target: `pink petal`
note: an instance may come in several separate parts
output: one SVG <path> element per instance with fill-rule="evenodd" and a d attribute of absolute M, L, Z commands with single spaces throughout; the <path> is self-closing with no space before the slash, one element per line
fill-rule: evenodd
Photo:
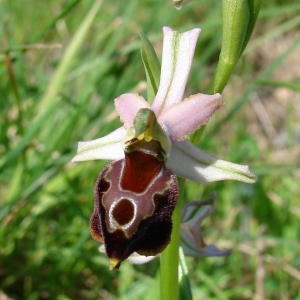
<path fill-rule="evenodd" d="M 222 99 L 220 94 L 209 95 L 203 94 L 197 94 L 190 97 L 179 103 L 175 104 L 171 106 L 167 109 L 163 111 L 159 117 L 159 121 L 164 127 L 168 133 L 169 137 L 173 140 L 181 141 L 185 139 L 187 135 L 191 134 L 201 127 L 202 125 L 206 124 L 215 111 L 221 107 L 223 103 Z"/>
<path fill-rule="evenodd" d="M 121 120 L 124 123 L 124 127 L 127 129 L 133 126 L 133 122 L 135 117 L 136 117 L 138 111 L 142 108 L 150 108 L 150 106 L 148 102 L 142 97 L 137 94 L 124 94 L 115 99 L 115 106 L 116 110 L 119 115 Z"/>
<path fill-rule="evenodd" d="M 152 105 L 152 108 L 158 117 L 163 110 L 176 103 L 182 101 L 193 58 L 195 47 L 201 29 L 195 29 L 182 33 L 175 32 L 170 28 L 164 26 L 164 36 L 163 47 L 162 62 L 160 82 L 159 89 Z"/>

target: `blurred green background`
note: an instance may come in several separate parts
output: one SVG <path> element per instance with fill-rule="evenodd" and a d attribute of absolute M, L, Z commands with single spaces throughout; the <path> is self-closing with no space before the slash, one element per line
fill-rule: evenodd
<path fill-rule="evenodd" d="M 119 271 L 109 272 L 107 258 L 98 252 L 98 244 L 89 235 L 89 218 L 93 208 L 93 187 L 99 171 L 108 162 L 98 161 L 74 164 L 69 161 L 76 154 L 77 141 L 99 138 L 122 125 L 114 111 L 113 100 L 124 92 L 136 92 L 146 96 L 146 82 L 141 58 L 138 30 L 142 30 L 152 42 L 160 59 L 162 43 L 162 27 L 167 25 L 181 32 L 198 26 L 202 29 L 185 95 L 206 91 L 216 66 L 222 38 L 222 19 L 221 0 L 195 0 L 179 11 L 175 10 L 170 0 L 128 1 L 104 1 L 98 12 L 92 0 L 1 1 L 0 9 L 0 280 L 0 299 L 159 299 L 159 260 L 137 267 L 124 262 Z M 253 35 L 223 94 L 225 106 L 216 113 L 206 128 L 200 146 L 204 150 L 223 159 L 249 165 L 258 176 L 258 183 L 251 185 L 235 182 L 219 182 L 211 184 L 199 184 L 188 182 L 185 193 L 188 200 L 206 198 L 214 189 L 218 192 L 216 213 L 202 224 L 205 240 L 220 247 L 233 247 L 233 252 L 228 258 L 213 258 L 187 259 L 194 299 L 300 299 L 300 209 L 299 205 L 300 109 L 300 55 L 300 5 L 295 1 L 269 0 L 264 3 Z"/>

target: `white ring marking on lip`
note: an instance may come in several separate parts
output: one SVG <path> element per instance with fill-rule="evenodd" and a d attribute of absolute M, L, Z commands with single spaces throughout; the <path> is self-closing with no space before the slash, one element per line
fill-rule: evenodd
<path fill-rule="evenodd" d="M 109 218 L 110 227 L 114 229 L 128 229 L 133 223 L 135 219 L 137 211 L 137 206 L 133 199 L 127 197 L 125 198 L 120 198 L 113 203 L 110 207 L 109 212 L 108 214 Z M 121 225 L 117 222 L 113 216 L 113 211 L 117 204 L 124 199 L 128 200 L 129 201 L 133 204 L 134 210 L 133 216 L 131 220 L 131 221 L 124 225 Z"/>

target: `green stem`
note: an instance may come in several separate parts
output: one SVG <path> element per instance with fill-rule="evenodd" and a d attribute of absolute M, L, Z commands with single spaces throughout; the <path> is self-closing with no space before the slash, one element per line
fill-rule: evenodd
<path fill-rule="evenodd" d="M 179 300 L 179 286 L 178 282 L 179 274 L 178 276 L 179 257 L 180 235 L 181 212 L 184 205 L 184 199 L 183 199 L 185 180 L 181 178 L 179 180 L 180 192 L 178 202 L 175 208 L 173 215 L 173 227 L 170 244 L 166 248 L 161 255 L 160 266 L 160 286 L 161 300 Z"/>

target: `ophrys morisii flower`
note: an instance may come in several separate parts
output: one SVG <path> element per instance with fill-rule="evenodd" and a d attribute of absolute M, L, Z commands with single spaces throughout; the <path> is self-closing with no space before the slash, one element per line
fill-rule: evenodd
<path fill-rule="evenodd" d="M 246 166 L 239 165 L 221 160 L 202 151 L 187 140 L 187 136 L 206 124 L 215 111 L 223 105 L 220 94 L 211 95 L 197 94 L 183 99 L 184 92 L 200 30 L 194 29 L 183 33 L 179 33 L 165 26 L 160 84 L 156 97 L 151 105 L 142 97 L 137 94 L 123 94 L 115 100 L 115 106 L 124 126 L 99 139 L 86 142 L 79 142 L 77 154 L 72 161 L 76 162 L 101 159 L 115 160 L 103 169 L 98 178 L 95 189 L 95 204 L 90 224 L 92 236 L 97 240 L 105 244 L 106 253 L 110 260 L 110 269 L 118 268 L 121 262 L 135 252 L 142 255 L 155 255 L 163 251 L 169 242 L 172 228 L 171 216 L 177 200 L 178 186 L 175 175 L 199 182 L 207 182 L 230 179 L 251 183 L 255 181 L 255 177 Z"/>
<path fill-rule="evenodd" d="M 189 256 L 197 258 L 203 256 L 211 257 L 216 256 L 225 256 L 229 255 L 233 251 L 230 249 L 219 249 L 216 245 L 212 244 L 207 245 L 204 240 L 202 232 L 201 227 L 200 227 L 205 218 L 209 217 L 215 210 L 216 206 L 216 192 L 213 192 L 208 199 L 202 200 L 196 200 L 189 202 L 183 207 L 180 228 L 180 237 L 181 241 L 180 244 L 182 249 L 185 256 Z M 125 261 L 134 264 L 143 264 L 149 262 L 157 256 L 145 256 L 134 253 Z M 105 252 L 103 244 L 99 249 L 100 252 Z"/>
<path fill-rule="evenodd" d="M 180 227 L 181 231 L 181 246 L 185 255 L 194 257 L 207 256 L 225 256 L 231 254 L 231 249 L 226 249 L 222 250 L 218 248 L 212 244 L 207 245 L 204 241 L 200 225 L 201 225 L 205 218 L 209 216 L 215 211 L 216 205 L 216 192 L 213 192 L 208 199 L 204 200 L 198 200 L 192 201 L 186 204 L 183 209 L 181 223 Z"/>

